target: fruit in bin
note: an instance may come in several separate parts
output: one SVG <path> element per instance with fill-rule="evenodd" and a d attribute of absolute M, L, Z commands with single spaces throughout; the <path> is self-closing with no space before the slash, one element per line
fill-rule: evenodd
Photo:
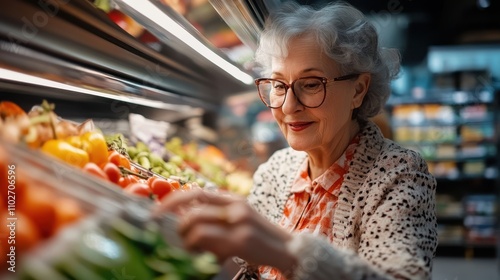
<path fill-rule="evenodd" d="M 171 184 L 174 190 L 178 190 L 181 189 L 181 184 L 177 181 L 173 180 L 172 182 L 171 180 Z"/>
<path fill-rule="evenodd" d="M 146 169 L 150 169 L 152 167 L 151 164 L 150 160 L 149 160 L 148 156 L 142 156 L 138 158 L 138 163 L 143 167 Z"/>
<path fill-rule="evenodd" d="M 145 183 L 140 182 L 136 182 L 131 184 L 130 184 L 126 187 L 125 187 L 124 191 L 127 193 L 133 194 L 141 197 L 145 197 L 150 198 L 152 194 L 151 190 L 147 184 Z"/>
<path fill-rule="evenodd" d="M 3 120 L 4 119 L 12 117 L 24 116 L 27 115 L 25 111 L 15 103 L 8 101 L 3 101 L 1 102 L 0 103 L 0 116 Z"/>
<path fill-rule="evenodd" d="M 55 233 L 64 227 L 73 223 L 79 220 L 84 216 L 84 212 L 78 203 L 74 199 L 66 197 L 61 197 L 63 198 L 58 198 L 55 202 L 56 208 L 55 206 L 56 213 L 55 217 L 54 232 Z"/>
<path fill-rule="evenodd" d="M 120 179 L 122 176 L 120 169 L 115 164 L 111 162 L 108 162 L 103 166 L 103 170 L 106 174 L 109 180 L 110 181 L 116 184 L 118 184 Z"/>
<path fill-rule="evenodd" d="M 56 201 L 56 196 L 42 185 L 37 182 L 29 185 L 22 200 L 17 201 L 16 205 L 18 211 L 21 211 L 27 215 L 35 224 L 39 230 L 41 236 L 44 238 L 51 236 L 54 231 L 54 227 L 56 218 L 56 211 L 54 201 Z"/>
<path fill-rule="evenodd" d="M 56 138 L 60 139 L 62 138 L 66 138 L 72 136 L 79 135 L 78 126 L 74 123 L 68 121 L 62 120 L 58 122 L 57 122 L 55 126 Z"/>
<path fill-rule="evenodd" d="M 41 149 L 41 151 L 47 154 L 57 158 L 61 160 L 74 166 L 81 167 L 85 166 L 89 161 L 89 156 L 87 152 L 74 146 L 69 143 L 65 141 L 61 140 L 52 139 L 44 143 Z"/>
<path fill-rule="evenodd" d="M 10 201 L 10 205 L 15 202 L 15 204 L 23 199 L 25 195 L 27 187 L 28 177 L 23 170 L 19 170 L 17 166 L 12 164 L 8 164 L 4 161 L 6 158 L 2 159 L 2 150 L 0 147 L 0 191 L 0 207 L 0 211 L 8 211 L 9 199 Z M 16 179 L 12 180 L 14 175 Z M 11 175 L 9 177 L 9 170 Z"/>
<path fill-rule="evenodd" d="M 15 219 L 15 239 L 10 239 L 15 241 L 12 243 L 8 243 L 9 239 L 8 238 L 11 234 L 11 230 L 8 226 L 9 222 L 6 226 L 2 226 L 0 229 L 0 241 L 2 245 L 0 249 L 1 256 L 4 256 L 9 253 L 10 246 L 15 246 L 16 251 L 15 251 L 17 259 L 21 253 L 21 255 L 26 252 L 40 242 L 42 238 L 40 234 L 39 230 L 36 225 L 31 218 L 21 211 L 16 211 Z M 3 221 L 10 221 L 6 219 L 8 218 L 7 213 L 3 213 L 0 217 L 1 217 Z"/>
<path fill-rule="evenodd" d="M 27 215 L 20 211 L 16 212 L 16 250 L 21 254 L 27 251 L 32 248 L 39 243 L 42 238 L 42 236 L 34 221 L 27 216 Z"/>
<path fill-rule="evenodd" d="M 82 143 L 82 149 L 88 153 L 89 157 L 89 161 L 90 161 L 99 165 L 105 163 L 108 159 L 108 150 L 105 138 L 100 132 L 94 131 L 92 132 L 87 132 L 80 136 Z"/>
<path fill-rule="evenodd" d="M 25 111 L 16 104 L 12 102 L 6 101 L 2 101 L 0 104 L 0 137 L 7 141 L 16 143 L 20 140 L 22 136 L 28 131 L 30 123 L 28 116 Z"/>
<path fill-rule="evenodd" d="M 57 138 L 56 126 L 60 121 L 55 113 L 54 114 L 55 105 L 44 100 L 42 104 L 34 106 L 28 113 L 30 126 L 27 134 L 25 135 L 24 140 L 28 145 L 30 147 L 34 148 L 38 148 L 42 146 L 48 140 Z M 64 128 L 61 126 L 59 129 L 59 136 L 62 137 L 63 132 Z"/>
<path fill-rule="evenodd" d="M 108 17 L 119 26 L 128 33 L 133 36 L 136 37 L 140 36 L 143 33 L 144 29 L 142 26 L 129 16 L 117 9 L 114 9 L 109 12 L 108 13 Z"/>
<path fill-rule="evenodd" d="M 133 246 L 132 242 L 117 232 L 113 229 L 106 230 L 94 228 L 83 232 L 75 246 L 70 252 L 68 258 L 62 258 L 57 266 L 65 272 L 69 273 L 76 278 L 71 279 L 111 279 L 123 277 L 138 279 L 153 279 L 152 271 L 148 269 L 143 260 L 144 255 L 138 247 Z M 77 268 L 88 275 L 95 274 L 89 278 L 82 278 L 81 274 L 74 270 Z"/>
<path fill-rule="evenodd" d="M 130 184 L 138 182 L 139 179 L 136 176 L 132 175 L 123 175 L 118 181 L 118 185 L 122 188 L 124 189 L 128 187 Z"/>
<path fill-rule="evenodd" d="M 148 157 L 150 163 L 152 167 L 159 167 L 163 166 L 164 162 L 164 160 L 159 156 L 155 154 L 151 153 L 150 153 Z"/>
<path fill-rule="evenodd" d="M 0 189 L 3 190 L 8 190 L 8 173 L 9 169 L 8 166 L 9 164 L 6 152 L 1 146 L 0 148 Z M 4 200 L 4 195 L 5 197 L 5 201 L 6 203 L 8 191 L 2 191 L 0 194 L 0 198 L 2 198 L 2 203 Z M 3 210 L 6 208 L 0 208 Z"/>
<path fill-rule="evenodd" d="M 130 161 L 123 155 L 114 150 L 110 150 L 108 153 L 108 161 L 114 164 L 119 167 L 123 167 L 129 169 L 131 169 Z"/>
<path fill-rule="evenodd" d="M 168 181 L 164 179 L 155 177 L 152 177 L 153 179 L 149 181 L 148 179 L 148 182 L 149 186 L 153 194 L 157 196 L 157 198 L 161 200 L 161 199 L 173 191 L 174 189 L 171 183 Z"/>
<path fill-rule="evenodd" d="M 88 162 L 83 168 L 82 170 L 87 173 L 91 174 L 102 179 L 109 180 L 109 178 L 107 174 L 95 163 L 91 162 Z"/>
<path fill-rule="evenodd" d="M 160 43 L 160 40 L 155 36 L 147 30 L 143 30 L 145 31 L 138 37 L 139 41 L 154 48 L 158 50 L 158 43 Z"/>
<path fill-rule="evenodd" d="M 186 161 L 186 164 L 190 167 L 197 172 L 200 172 L 201 170 L 201 165 L 196 162 L 197 161 Z"/>

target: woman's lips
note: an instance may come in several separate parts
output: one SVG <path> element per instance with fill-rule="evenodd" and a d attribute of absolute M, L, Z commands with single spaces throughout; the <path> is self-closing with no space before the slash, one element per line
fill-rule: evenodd
<path fill-rule="evenodd" d="M 312 123 L 313 122 L 291 122 L 293 123 L 288 123 L 288 125 L 292 131 L 301 131 L 309 127 Z"/>

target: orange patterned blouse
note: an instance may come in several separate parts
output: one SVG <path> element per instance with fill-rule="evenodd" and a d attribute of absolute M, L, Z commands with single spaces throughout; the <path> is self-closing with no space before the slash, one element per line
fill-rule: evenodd
<path fill-rule="evenodd" d="M 293 183 L 291 190 L 291 195 L 285 205 L 283 216 L 280 221 L 280 225 L 291 232 L 307 232 L 326 237 L 331 243 L 333 240 L 333 218 L 337 203 L 338 193 L 343 180 L 344 173 L 347 173 L 350 161 L 351 161 L 356 147 L 359 142 L 359 136 L 355 136 L 350 143 L 343 155 L 326 171 L 320 176 L 312 182 L 308 174 L 308 161 L 304 161 Z M 273 280 L 282 280 L 286 278 L 280 274 L 279 270 L 268 266 L 259 266 L 260 279 Z"/>

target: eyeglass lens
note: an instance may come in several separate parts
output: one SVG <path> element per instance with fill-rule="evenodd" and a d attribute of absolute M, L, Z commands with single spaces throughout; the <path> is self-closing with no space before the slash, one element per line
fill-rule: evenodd
<path fill-rule="evenodd" d="M 323 101 L 325 93 L 325 90 L 323 82 L 321 78 L 312 77 L 310 78 L 301 78 L 292 83 L 294 93 L 299 100 L 304 106 L 311 107 L 318 107 Z M 288 88 L 286 84 L 277 80 L 262 80 L 258 85 L 259 93 L 266 104 L 274 108 L 282 106 L 284 102 Z"/>

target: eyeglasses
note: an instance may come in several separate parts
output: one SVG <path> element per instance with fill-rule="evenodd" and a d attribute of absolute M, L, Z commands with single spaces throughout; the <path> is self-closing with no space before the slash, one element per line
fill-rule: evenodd
<path fill-rule="evenodd" d="M 326 96 L 326 84 L 331 81 L 342 81 L 351 79 L 359 76 L 361 74 L 348 74 L 350 75 L 341 76 L 336 78 L 330 79 L 323 77 L 310 76 L 297 79 L 290 84 L 284 82 L 276 79 L 264 78 L 255 79 L 255 83 L 257 87 L 260 98 L 267 107 L 274 109 L 280 108 L 284 104 L 288 90 L 291 88 L 293 93 L 297 99 L 299 103 L 308 108 L 316 108 L 322 105 Z"/>

